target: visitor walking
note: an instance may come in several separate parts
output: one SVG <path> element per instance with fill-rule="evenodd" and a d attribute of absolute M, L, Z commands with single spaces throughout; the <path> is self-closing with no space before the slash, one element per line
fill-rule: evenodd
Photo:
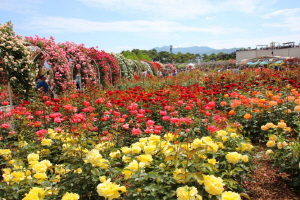
<path fill-rule="evenodd" d="M 44 94 L 48 94 L 49 90 L 49 86 L 47 82 L 46 81 L 47 78 L 43 75 L 39 78 L 42 79 L 38 82 L 37 87 L 38 92 L 40 92 Z"/>

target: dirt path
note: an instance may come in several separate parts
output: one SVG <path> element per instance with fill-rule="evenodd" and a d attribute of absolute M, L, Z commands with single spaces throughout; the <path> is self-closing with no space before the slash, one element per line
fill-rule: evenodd
<path fill-rule="evenodd" d="M 253 161 L 255 168 L 253 176 L 254 182 L 249 182 L 245 183 L 244 187 L 249 191 L 248 194 L 251 198 L 251 200 L 300 200 L 300 187 L 296 188 L 291 188 L 286 182 L 288 176 L 284 173 L 279 173 L 278 175 L 278 170 L 274 169 L 270 161 L 264 154 L 265 150 L 261 147 L 257 147 L 257 153 Z"/>

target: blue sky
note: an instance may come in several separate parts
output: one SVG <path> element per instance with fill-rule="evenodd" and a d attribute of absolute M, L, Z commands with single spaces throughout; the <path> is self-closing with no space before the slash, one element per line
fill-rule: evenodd
<path fill-rule="evenodd" d="M 79 44 L 84 43 L 86 47 L 96 47 L 100 50 L 117 53 L 123 50 L 130 50 L 134 48 L 149 50 L 155 47 L 174 45 L 172 47 L 206 46 L 218 49 L 226 48 L 255 47 L 259 45 L 267 45 L 271 42 L 293 42 L 300 43 L 300 0 L 294 0 L 0 0 L 0 23 L 2 24 L 8 21 L 12 21 L 16 33 L 25 36 L 38 36 L 48 38 L 52 36 L 59 42 L 71 41 Z"/>

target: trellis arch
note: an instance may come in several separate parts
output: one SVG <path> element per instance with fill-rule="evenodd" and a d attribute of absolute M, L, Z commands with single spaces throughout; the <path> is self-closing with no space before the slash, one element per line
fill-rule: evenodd
<path fill-rule="evenodd" d="M 59 93 L 71 87 L 75 88 L 76 83 L 75 82 L 76 75 L 80 74 L 81 78 L 81 82 L 83 85 L 95 80 L 103 85 L 108 84 L 113 84 L 119 77 L 119 68 L 116 61 L 114 57 L 107 53 L 103 51 L 99 51 L 94 48 L 85 48 L 83 44 L 78 45 L 74 43 L 68 42 L 55 44 L 54 38 L 50 38 L 50 40 L 36 36 L 35 38 L 31 37 L 27 37 L 27 41 L 32 45 L 35 46 L 36 54 L 37 54 L 36 58 L 40 59 L 48 63 L 51 67 L 54 73 L 54 79 L 55 89 L 56 87 Z"/>

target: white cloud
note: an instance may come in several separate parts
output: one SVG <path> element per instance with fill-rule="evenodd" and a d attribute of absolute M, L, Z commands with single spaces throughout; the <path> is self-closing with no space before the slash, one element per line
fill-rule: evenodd
<path fill-rule="evenodd" d="M 264 24 L 265 26 L 281 28 L 285 28 L 293 31 L 297 31 L 300 30 L 300 17 L 287 17 L 287 18 L 281 21 L 273 23 L 268 23 Z"/>
<path fill-rule="evenodd" d="M 254 48 L 258 45 L 270 45 L 271 42 L 277 42 L 281 44 L 287 42 L 294 42 L 299 43 L 300 34 L 294 34 L 294 35 L 274 36 L 266 37 L 262 37 L 248 38 L 250 37 L 245 38 L 241 38 L 222 40 L 210 40 L 201 42 L 201 46 L 207 46 L 218 49 L 229 48 L 234 48 L 234 47 L 238 48 L 242 47 L 245 48 L 249 47 Z"/>
<path fill-rule="evenodd" d="M 266 18 L 270 18 L 278 16 L 294 16 L 294 15 L 298 13 L 296 12 L 300 12 L 300 8 L 294 8 L 292 9 L 287 9 L 277 10 L 267 14 L 263 15 L 262 17 Z"/>
<path fill-rule="evenodd" d="M 108 10 L 118 11 L 118 12 L 130 14 L 144 14 L 148 18 L 159 18 L 163 17 L 165 19 L 193 19 L 200 15 L 222 12 L 227 11 L 236 11 L 249 13 L 253 12 L 257 12 L 262 10 L 275 2 L 277 0 L 228 0 L 222 1 L 196 0 L 184 0 L 186 1 L 178 0 L 142 0 L 100 0 L 77 0 L 88 6 L 104 8 Z"/>
<path fill-rule="evenodd" d="M 5 0 L 1 0 L 0 3 L 0 10 L 9 11 L 20 13 L 30 13 L 35 12 L 36 8 L 37 10 L 37 5 L 41 3 L 41 0 Z"/>
<path fill-rule="evenodd" d="M 206 20 L 212 20 L 216 17 L 205 17 Z"/>
<path fill-rule="evenodd" d="M 267 18 L 274 18 L 277 20 L 275 22 L 271 23 L 266 23 L 263 25 L 270 27 L 285 28 L 293 31 L 297 31 L 300 30 L 300 8 L 295 8 L 291 9 L 284 9 L 275 11 L 267 14 L 262 17 Z"/>
<path fill-rule="evenodd" d="M 202 28 L 184 25 L 180 23 L 171 21 L 167 21 L 153 20 L 154 21 L 146 20 L 125 21 L 107 22 L 90 21 L 82 19 L 76 18 L 71 18 L 53 17 L 49 16 L 47 17 L 38 17 L 33 20 L 28 24 L 23 25 L 23 29 L 39 30 L 45 32 L 88 32 L 103 31 L 126 32 L 142 33 L 146 34 L 149 33 L 153 34 L 153 30 L 156 30 L 154 34 L 166 34 L 180 32 L 194 32 L 216 34 L 228 34 L 234 32 L 242 32 L 244 29 L 236 28 L 228 28 L 216 27 Z"/>
<path fill-rule="evenodd" d="M 244 12 L 245 13 L 253 13 L 255 14 L 268 10 L 270 6 L 274 4 L 278 0 L 226 0 L 221 2 L 220 1 L 219 7 L 220 5 L 220 9 L 224 8 L 228 10 Z"/>

